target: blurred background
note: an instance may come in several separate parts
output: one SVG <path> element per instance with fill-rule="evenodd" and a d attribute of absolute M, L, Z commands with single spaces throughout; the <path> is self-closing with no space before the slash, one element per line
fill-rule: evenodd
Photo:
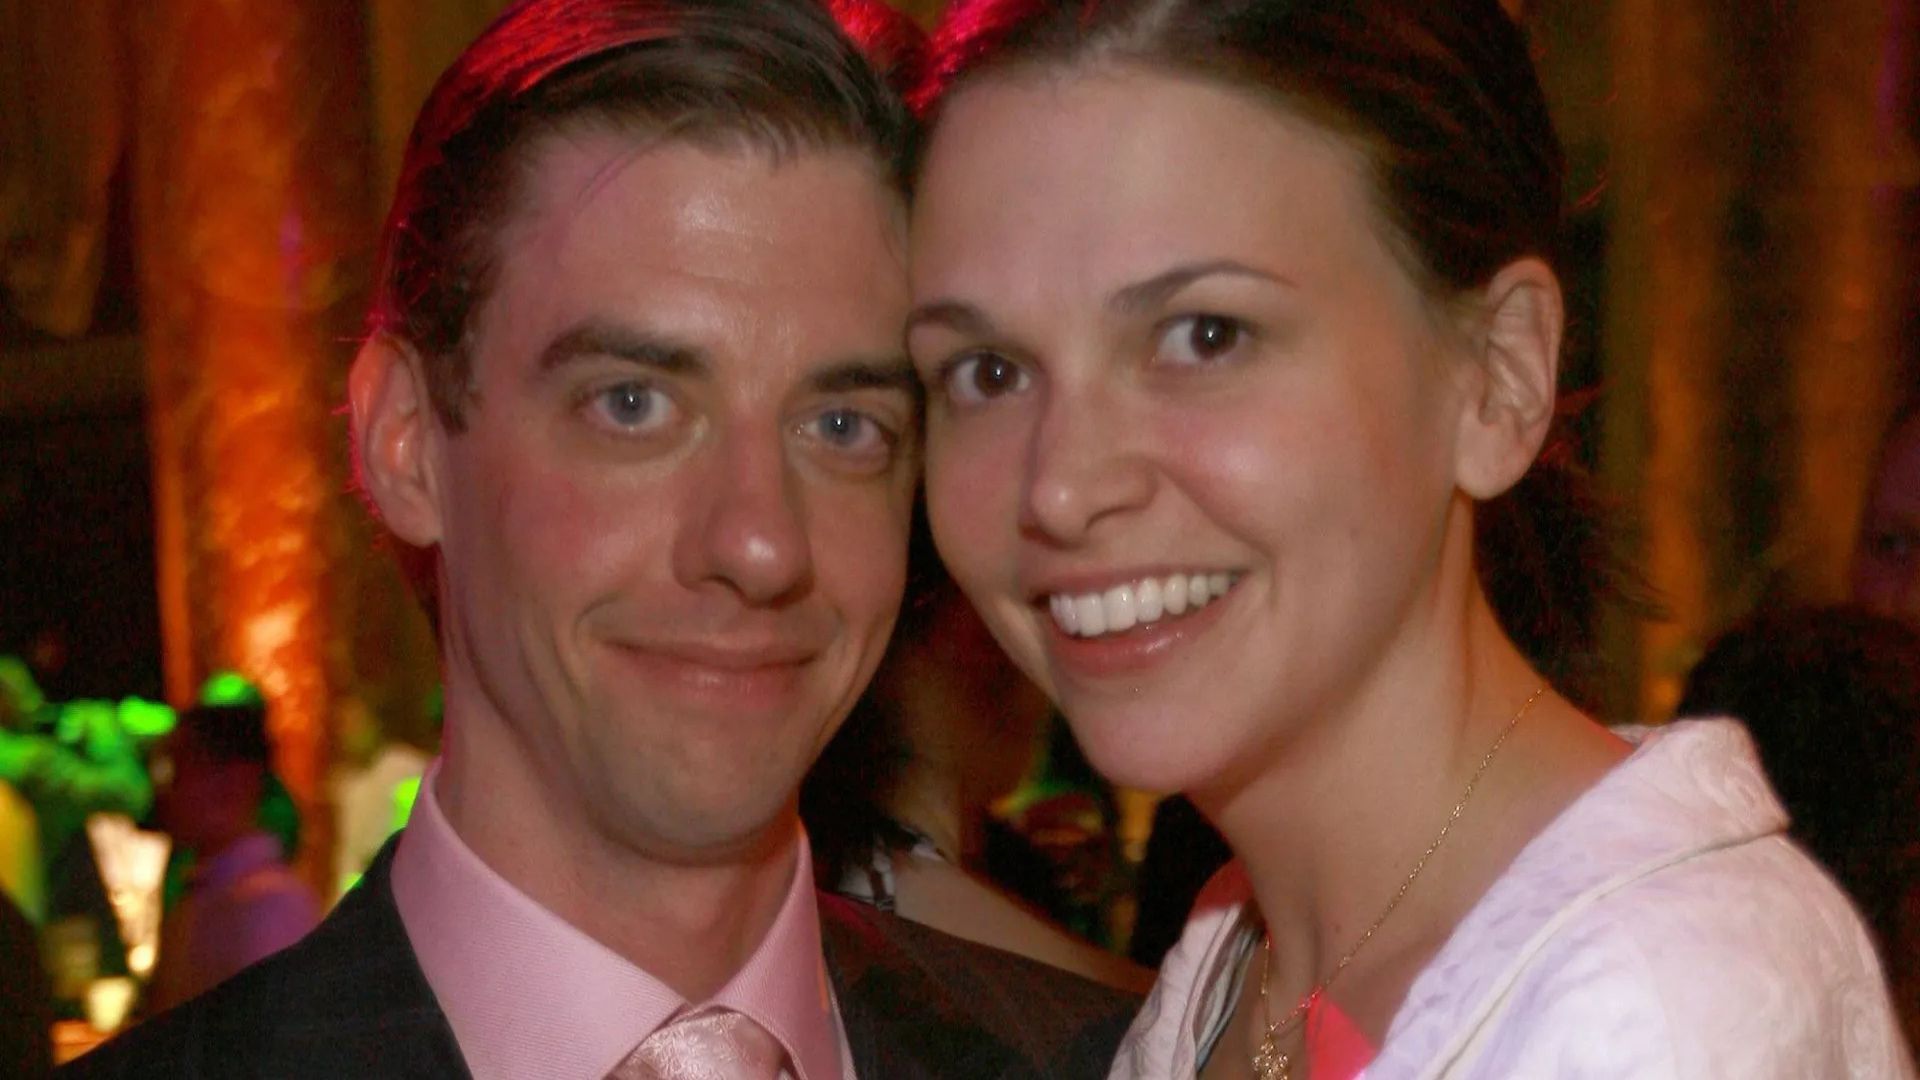
<path fill-rule="evenodd" d="M 0 655 L 16 656 L 51 725 L 65 702 L 203 704 L 216 672 L 242 675 L 264 705 L 274 772 L 299 820 L 294 868 L 323 897 L 350 880 L 340 802 L 354 777 L 379 776 L 381 800 L 436 743 L 437 706 L 432 635 L 351 491 L 340 403 L 367 296 L 375 233 L 412 116 L 439 71 L 502 6 L 499 0 L 0 0 Z M 1916 384 L 1920 266 L 1920 37 L 1914 0 L 1518 0 L 1572 163 L 1565 270 L 1574 318 L 1565 385 L 1583 401 L 1578 452 L 1611 494 L 1661 611 L 1626 615 L 1582 611 L 1601 644 L 1597 701 L 1612 721 L 1671 716 L 1689 671 L 1716 635 L 1760 610 L 1844 601 L 1864 504 L 1888 422 Z M 1083 828 L 1108 834 L 1119 869 L 1077 858 L 1077 909 L 1052 908 L 1057 920 L 1114 945 L 1132 922 L 1124 869 L 1144 854 L 1153 794 L 1107 791 L 1075 765 L 1070 739 L 1043 725 L 1017 791 L 998 802 L 1000 817 L 1072 848 Z M 132 705 L 133 742 L 166 734 Z M 930 22 L 938 2 L 901 3 Z"/>

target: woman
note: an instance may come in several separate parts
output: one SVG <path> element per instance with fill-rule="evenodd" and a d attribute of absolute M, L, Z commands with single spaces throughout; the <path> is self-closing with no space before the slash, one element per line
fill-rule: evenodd
<path fill-rule="evenodd" d="M 989 806 L 1019 786 L 1041 748 L 1051 705 L 1006 658 L 940 565 L 922 518 L 917 514 L 910 542 L 908 596 L 887 651 L 865 695 L 811 770 L 801 790 L 801 811 L 813 850 L 819 885 L 970 941 L 997 947 L 1139 995 L 1150 985 L 1152 973 L 1073 935 L 978 873 L 1006 869 L 1007 844 L 989 845 Z"/>
<path fill-rule="evenodd" d="M 1205 893 L 1114 1067 L 1114 1077 L 1906 1075 L 1910 1073 L 1867 936 L 1840 894 L 1782 835 L 1784 820 L 1738 727 L 1710 720 L 1616 737 L 1551 689 L 1504 629 L 1476 570 L 1477 523 L 1532 467 L 1552 424 L 1563 311 L 1552 255 L 1562 179 L 1559 151 L 1521 35 L 1492 0 L 985 0 L 949 13 L 924 97 L 930 125 L 914 212 L 912 359 L 929 389 L 928 498 L 941 553 L 999 640 L 1061 707 L 1093 762 L 1120 784 L 1186 793 L 1222 831 L 1237 859 Z"/>

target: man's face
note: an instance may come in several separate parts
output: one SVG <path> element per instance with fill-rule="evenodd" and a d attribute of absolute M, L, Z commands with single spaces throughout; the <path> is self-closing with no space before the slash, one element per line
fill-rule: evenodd
<path fill-rule="evenodd" d="M 899 345 L 906 298 L 902 209 L 862 154 L 811 150 L 782 161 L 755 149 L 720 150 L 590 130 L 552 136 L 533 149 L 520 200 L 496 238 L 498 274 L 474 324 L 474 389 L 462 434 L 427 426 L 441 558 L 441 602 L 451 739 L 491 727 L 561 817 L 653 858 L 711 859 L 788 826 L 797 783 L 845 715 L 879 660 L 900 600 L 918 435 L 912 376 Z"/>
<path fill-rule="evenodd" d="M 222 759 L 207 748 L 188 726 L 176 727 L 155 749 L 148 764 L 154 785 L 154 820 L 182 847 L 207 855 L 217 854 L 210 849 L 249 829 L 260 800 L 263 770 L 256 764 Z"/>

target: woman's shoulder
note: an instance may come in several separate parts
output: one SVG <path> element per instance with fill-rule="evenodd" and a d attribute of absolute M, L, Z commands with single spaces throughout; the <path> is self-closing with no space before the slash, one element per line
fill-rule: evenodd
<path fill-rule="evenodd" d="M 1697 984 L 1709 984 L 1714 997 L 1723 1001 L 1743 993 L 1760 995 L 1750 1006 L 1783 1001 L 1853 981 L 1879 988 L 1882 978 L 1873 946 L 1858 914 L 1838 886 L 1789 839 L 1776 834 L 1714 850 L 1652 872 L 1602 897 L 1573 916 L 1535 966 L 1552 959 L 1577 967 L 1584 956 L 1630 958 L 1623 971 L 1645 973 L 1650 989 L 1670 994 Z"/>
<path fill-rule="evenodd" d="M 1550 1066 L 1554 1075 L 1689 1076 L 1712 1075 L 1901 1077 L 1913 1074 L 1875 953 L 1857 915 L 1835 885 L 1790 842 L 1776 835 L 1716 850 L 1647 875 L 1579 910 L 1516 971 L 1497 1011 L 1484 1026 L 1473 1057 L 1483 1066 L 1462 1075 L 1528 1075 Z"/>
<path fill-rule="evenodd" d="M 1749 1062 L 1758 1075 L 1910 1075 L 1880 970 L 1862 923 L 1836 885 L 1784 836 L 1785 820 L 1738 726 L 1702 720 L 1632 735 L 1636 751 L 1535 839 L 1467 917 L 1412 989 L 1383 1049 L 1380 1076 L 1728 1076 L 1728 1061 Z"/>

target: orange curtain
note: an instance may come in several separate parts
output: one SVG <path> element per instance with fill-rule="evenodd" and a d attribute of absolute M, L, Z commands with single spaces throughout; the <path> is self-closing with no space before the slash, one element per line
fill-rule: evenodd
<path fill-rule="evenodd" d="M 1669 621 L 1615 627 L 1612 639 L 1625 671 L 1616 703 L 1622 718 L 1667 716 L 1699 651 L 1728 623 L 1764 601 L 1820 602 L 1840 599 L 1873 451 L 1898 383 L 1888 187 L 1900 183 L 1878 93 L 1892 26 L 1886 5 L 1875 0 L 1835 0 L 1817 5 L 1754 5 L 1731 0 L 1615 0 L 1610 12 L 1605 204 L 1610 217 L 1605 315 L 1605 470 L 1643 519 L 1642 561 L 1671 612 Z"/>
<path fill-rule="evenodd" d="M 0 149 L 0 286 L 12 311 L 40 331 L 69 339 L 87 331 L 104 262 L 111 179 L 123 153 L 124 43 L 115 5 L 104 3 L 55 4 L 36 0 L 0 0 Z"/>
<path fill-rule="evenodd" d="M 184 702 L 211 668 L 232 667 L 255 679 L 268 699 L 277 766 L 307 823 L 300 863 L 316 884 L 325 884 L 331 841 L 324 786 L 336 722 L 354 687 L 348 649 L 354 552 L 342 428 L 336 413 L 365 287 L 370 230 L 363 23 L 357 10 L 325 0 L 142 0 L 135 16 L 138 132 L 133 177 L 156 500 L 158 568 L 169 697 Z"/>

